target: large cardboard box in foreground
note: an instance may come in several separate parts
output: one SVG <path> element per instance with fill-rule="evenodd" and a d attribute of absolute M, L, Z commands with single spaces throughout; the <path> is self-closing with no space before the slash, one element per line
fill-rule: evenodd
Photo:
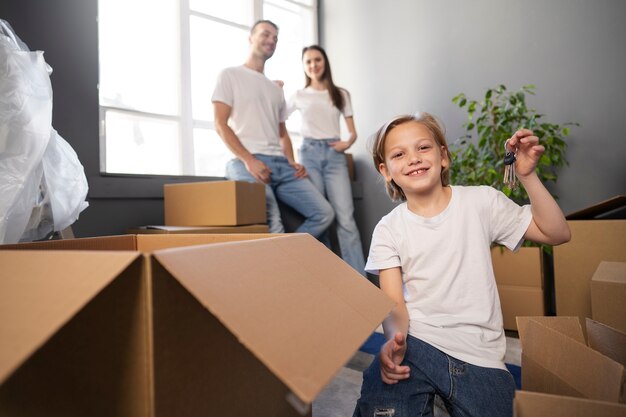
<path fill-rule="evenodd" d="M 589 322 L 589 326 L 594 327 L 587 332 L 595 334 L 594 348 L 587 346 L 578 317 L 518 317 L 518 326 L 522 349 L 522 386 L 524 390 L 613 402 L 626 402 L 625 384 L 626 374 L 623 363 L 619 362 L 603 353 L 610 349 L 615 340 L 614 335 L 603 337 L 604 329 L 593 322 Z M 626 345 L 618 349 L 626 349 Z"/>
<path fill-rule="evenodd" d="M 591 293 L 592 315 L 593 319 L 615 328 L 620 331 L 626 333 L 626 262 L 608 262 L 602 261 L 592 277 L 591 286 Z"/>
<path fill-rule="evenodd" d="M 233 226 L 266 223 L 265 187 L 263 184 L 238 181 L 212 181 L 210 182 L 200 182 L 164 185 L 164 203 L 165 225 L 170 226 Z"/>
<path fill-rule="evenodd" d="M 93 416 L 178 416 L 216 415 L 245 416 L 255 415 L 294 416 L 311 411 L 307 407 L 384 318 L 394 304 L 384 294 L 309 235 L 288 235 L 239 241 L 243 235 L 225 235 L 229 242 L 158 250 L 152 253 L 106 251 L 131 245 L 145 250 L 208 238 L 219 239 L 218 235 L 132 235 L 50 243 L 49 248 L 88 247 L 105 251 L 0 251 L 0 415 Z"/>
<path fill-rule="evenodd" d="M 567 216 L 572 235 L 570 242 L 553 248 L 556 307 L 556 314 L 560 316 L 578 316 L 582 323 L 584 319 L 592 315 L 591 308 L 590 285 L 591 279 L 601 261 L 626 262 L 626 218 L 616 219 L 611 217 L 621 217 L 620 213 L 614 216 L 605 213 L 613 213 L 622 211 L 626 205 L 626 197 L 619 196 Z"/>
<path fill-rule="evenodd" d="M 514 417 L 626 417 L 626 405 L 608 402 L 540 393 L 525 391 L 516 391 L 514 402 Z"/>

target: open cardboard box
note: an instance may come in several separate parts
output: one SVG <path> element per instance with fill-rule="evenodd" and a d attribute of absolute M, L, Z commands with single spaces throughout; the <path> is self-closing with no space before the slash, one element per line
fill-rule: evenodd
<path fill-rule="evenodd" d="M 514 417 L 622 417 L 626 417 L 626 405 L 602 401 L 591 400 L 579 398 L 562 396 L 526 391 L 516 391 L 514 402 Z"/>
<path fill-rule="evenodd" d="M 165 235 L 121 236 L 27 244 L 21 247 L 43 245 L 51 249 L 99 249 L 105 251 L 0 251 L 0 383 L 0 415 L 127 416 L 268 415 L 293 416 L 310 413 L 309 405 L 389 312 L 393 304 L 384 294 L 309 235 L 284 235 L 262 238 L 256 233 L 246 241 L 244 235 L 223 235 L 224 243 L 156 250 L 162 247 L 184 245 L 208 239 L 218 243 L 220 235 Z"/>
<path fill-rule="evenodd" d="M 623 363 L 615 360 L 624 357 L 623 353 L 626 349 L 625 336 L 613 329 L 591 320 L 586 321 L 590 338 L 590 346 L 587 345 L 578 317 L 517 317 L 519 333 L 522 346 L 522 386 L 524 390 L 613 402 L 626 402 L 624 387 L 626 376 Z M 609 351 L 619 352 L 613 354 Z"/>
<path fill-rule="evenodd" d="M 571 241 L 553 248 L 556 309 L 556 314 L 560 316 L 578 316 L 582 324 L 585 318 L 592 316 L 591 306 L 590 283 L 593 275 L 601 261 L 626 262 L 626 217 L 624 213 L 626 209 L 626 196 L 618 196 L 580 211 L 566 215 L 572 234 Z"/>

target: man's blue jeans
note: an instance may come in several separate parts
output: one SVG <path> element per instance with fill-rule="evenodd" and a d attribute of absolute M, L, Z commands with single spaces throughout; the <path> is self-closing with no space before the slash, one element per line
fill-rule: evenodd
<path fill-rule="evenodd" d="M 378 356 L 363 374 L 363 383 L 359 400 L 353 417 L 382 417 L 433 416 L 433 405 L 435 393 L 441 397 L 452 417 L 510 417 L 513 413 L 512 409 L 515 387 L 514 379 L 508 371 L 499 369 L 475 366 L 455 359 L 419 339 L 407 336 L 407 352 L 402 365 L 410 365 L 410 378 L 392 385 L 386 384 L 381 380 Z"/>
<path fill-rule="evenodd" d="M 266 205 L 269 229 L 270 233 L 283 233 L 284 229 L 278 205 L 276 198 L 291 207 L 302 215 L 306 219 L 295 232 L 308 233 L 317 238 L 329 227 L 335 217 L 331 206 L 315 187 L 312 182 L 305 178 L 301 179 L 295 177 L 295 169 L 290 165 L 285 157 L 256 154 L 254 156 L 266 164 L 272 171 L 270 184 L 266 184 Z M 232 159 L 226 165 L 226 177 L 230 180 L 253 182 L 258 182 L 247 170 L 242 162 L 238 159 Z"/>
<path fill-rule="evenodd" d="M 345 154 L 334 150 L 330 143 L 338 139 L 320 140 L 305 138 L 300 149 L 300 160 L 305 167 L 311 180 L 321 194 L 325 195 L 335 212 L 337 228 L 337 237 L 342 259 L 363 275 L 365 264 L 360 236 L 354 217 L 354 210 L 351 186 Z"/>

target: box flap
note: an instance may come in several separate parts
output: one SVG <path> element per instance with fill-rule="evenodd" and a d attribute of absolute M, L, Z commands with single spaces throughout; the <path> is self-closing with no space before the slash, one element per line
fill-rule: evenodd
<path fill-rule="evenodd" d="M 590 417 L 594 416 L 601 417 L 626 417 L 626 405 L 617 404 L 609 402 L 585 399 L 519 390 L 515 392 L 514 407 L 514 417 Z"/>
<path fill-rule="evenodd" d="M 598 218 L 625 218 L 622 216 L 614 216 L 610 215 L 615 211 L 622 211 L 626 206 L 626 196 L 622 195 L 619 195 L 598 203 L 591 206 L 574 212 L 567 215 L 565 219 L 572 220 L 586 220 Z"/>
<path fill-rule="evenodd" d="M 243 233 L 241 234 L 174 234 L 136 235 L 137 245 L 137 250 L 144 252 L 150 252 L 161 249 L 189 246 L 204 245 L 208 244 L 238 241 L 259 239 L 271 237 L 275 237 L 275 234 L 269 234 L 255 233 L 247 234 Z M 280 236 L 286 236 L 281 234 Z"/>
<path fill-rule="evenodd" d="M 615 262 L 601 261 L 592 278 L 592 282 L 596 282 L 600 281 L 607 282 L 622 284 L 626 284 L 626 262 Z"/>
<path fill-rule="evenodd" d="M 620 400 L 624 382 L 624 366 L 581 343 L 554 329 L 547 326 L 539 320 L 530 319 L 525 323 L 524 338 L 522 342 L 522 355 L 530 359 L 545 372 L 548 379 L 555 378 L 580 393 L 587 398 L 616 402 Z M 541 374 L 535 374 L 539 379 Z M 524 369 L 524 361 L 521 368 Z"/>
<path fill-rule="evenodd" d="M 611 327 L 587 318 L 586 320 L 586 324 L 588 343 L 591 348 L 626 366 L 626 334 L 623 333 Z"/>
<path fill-rule="evenodd" d="M 57 240 L 51 240 L 4 245 L 0 245 L 0 249 L 8 250 L 15 249 L 35 249 L 58 250 L 123 250 L 127 251 L 132 250 L 137 250 L 136 246 L 135 235 L 113 235 L 108 236 L 84 238 Z"/>
<path fill-rule="evenodd" d="M 310 235 L 297 234 L 258 240 L 156 251 L 154 257 L 173 276 L 268 368 L 304 402 L 311 402 L 391 310 L 393 303 L 388 297 Z"/>
<path fill-rule="evenodd" d="M 35 264 L 33 253 L 28 251 L 0 251 L 0 336 L 0 384 L 4 382 L 12 373 L 104 288 L 108 285 L 140 255 L 136 253 L 122 252 L 76 252 L 64 251 L 51 253 L 47 251 L 37 252 Z"/>
<path fill-rule="evenodd" d="M 553 317 L 535 316 L 525 317 L 521 316 L 516 318 L 518 327 L 519 335 L 522 345 L 526 342 L 533 342 L 528 340 L 526 332 L 528 323 L 534 321 L 565 335 L 579 342 L 584 344 L 586 343 L 581 325 L 577 317 Z"/>

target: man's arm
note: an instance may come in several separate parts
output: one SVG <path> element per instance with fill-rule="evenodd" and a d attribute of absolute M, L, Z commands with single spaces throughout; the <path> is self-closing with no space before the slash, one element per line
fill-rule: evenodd
<path fill-rule="evenodd" d="M 271 171 L 263 162 L 255 158 L 243 145 L 238 137 L 228 125 L 228 120 L 232 110 L 231 106 L 221 102 L 213 101 L 214 111 L 215 126 L 218 134 L 222 139 L 230 151 L 239 159 L 243 162 L 247 170 L 259 181 L 263 183 L 269 183 Z"/>
<path fill-rule="evenodd" d="M 532 213 L 532 220 L 523 238 L 539 243 L 554 245 L 562 244 L 570 240 L 571 236 L 570 230 L 561 209 L 540 180 L 535 170 L 538 162 L 545 149 L 539 142 L 538 137 L 534 136 L 532 131 L 527 129 L 521 129 L 512 136 L 508 143 L 510 148 L 517 147 L 517 160 L 515 164 L 516 175 L 528 194 L 530 200 Z"/>
<path fill-rule="evenodd" d="M 349 116 L 350 117 L 345 117 L 346 126 L 350 135 L 349 139 L 346 141 L 338 141 L 331 144 L 337 152 L 344 152 L 353 145 L 357 138 L 357 134 L 353 117 Z"/>
<path fill-rule="evenodd" d="M 409 322 L 409 317 L 404 298 L 401 271 L 399 267 L 381 270 L 379 277 L 380 287 L 384 293 L 388 295 L 396 304 L 390 316 L 384 321 L 383 326 L 388 341 L 383 345 L 379 354 L 381 374 L 382 381 L 389 384 L 394 384 L 401 380 L 408 378 L 410 369 L 408 366 L 400 366 L 406 352 L 406 340 L 408 332 Z"/>

